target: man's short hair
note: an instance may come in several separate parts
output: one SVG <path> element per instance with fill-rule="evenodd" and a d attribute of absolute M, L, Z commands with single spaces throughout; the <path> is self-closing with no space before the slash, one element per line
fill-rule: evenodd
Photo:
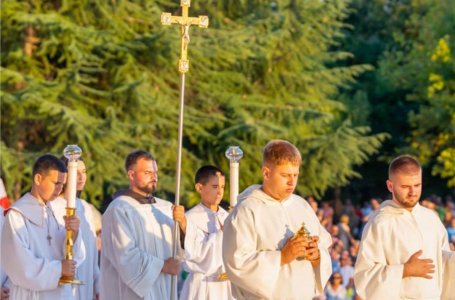
<path fill-rule="evenodd" d="M 146 151 L 142 150 L 137 150 L 128 154 L 125 161 L 125 168 L 127 172 L 133 167 L 134 167 L 139 159 L 142 159 L 156 161 L 153 155 Z"/>
<path fill-rule="evenodd" d="M 205 184 L 211 179 L 209 178 L 216 176 L 219 172 L 224 178 L 225 174 L 218 167 L 211 165 L 207 165 L 198 169 L 195 175 L 195 184 L 199 183 L 204 185 Z"/>
<path fill-rule="evenodd" d="M 392 160 L 392 161 L 389 166 L 389 178 L 394 174 L 398 172 L 406 173 L 408 173 L 406 174 L 419 172 L 421 170 L 421 166 L 418 160 L 412 156 L 408 155 L 401 155 Z"/>
<path fill-rule="evenodd" d="M 275 139 L 277 140 L 272 140 L 268 142 L 264 149 L 263 154 L 263 165 L 280 165 L 284 164 L 289 163 L 296 165 L 300 165 L 302 160 L 301 155 L 296 146 L 289 142 L 285 140 Z"/>
<path fill-rule="evenodd" d="M 55 170 L 62 173 L 66 173 L 67 169 L 64 163 L 57 157 L 51 154 L 46 154 L 41 156 L 40 156 L 35 162 L 33 166 L 32 176 L 35 176 L 36 174 L 47 175 L 48 171 Z"/>

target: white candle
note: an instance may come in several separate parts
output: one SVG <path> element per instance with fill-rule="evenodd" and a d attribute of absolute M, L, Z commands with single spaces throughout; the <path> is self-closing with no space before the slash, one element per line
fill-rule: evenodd
<path fill-rule="evenodd" d="M 67 177 L 65 193 L 65 197 L 67 201 L 67 208 L 76 208 L 77 178 L 77 162 L 81 155 L 83 151 L 76 145 L 68 145 L 64 150 L 64 156 L 68 159 L 67 170 Z"/>
<path fill-rule="evenodd" d="M 225 156 L 229 159 L 230 163 L 230 208 L 233 209 L 237 202 L 237 197 L 239 193 L 239 161 L 243 156 L 243 152 L 239 146 L 231 146 L 225 151 Z"/>
<path fill-rule="evenodd" d="M 234 208 L 237 202 L 237 198 L 239 193 L 239 163 L 237 162 L 230 162 L 230 207 Z"/>
<path fill-rule="evenodd" d="M 77 168 L 78 164 L 77 161 L 69 161 L 68 163 L 67 170 L 68 168 L 67 179 L 66 184 L 65 195 L 67 202 L 67 207 L 70 208 L 75 208 L 76 206 L 76 196 L 77 190 L 76 192 L 77 184 Z"/>

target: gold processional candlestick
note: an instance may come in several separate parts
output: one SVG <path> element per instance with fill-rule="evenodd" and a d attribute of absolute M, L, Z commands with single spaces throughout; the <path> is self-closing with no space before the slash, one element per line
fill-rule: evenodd
<path fill-rule="evenodd" d="M 67 201 L 66 214 L 67 217 L 75 215 L 76 206 L 77 180 L 77 161 L 82 154 L 82 150 L 76 145 L 68 145 L 64 150 L 64 155 L 68 160 L 68 174 L 66 186 L 65 191 L 65 197 Z M 67 230 L 66 233 L 65 260 L 73 260 L 73 230 Z M 81 281 L 76 279 L 75 276 L 62 276 L 59 281 L 59 285 L 69 284 L 76 285 L 82 285 L 85 284 Z"/>
<path fill-rule="evenodd" d="M 239 146 L 230 146 L 225 153 L 226 158 L 228 158 L 230 162 L 230 205 L 229 209 L 231 212 L 237 203 L 237 199 L 239 192 L 239 161 L 243 156 L 243 152 Z"/>
<path fill-rule="evenodd" d="M 298 231 L 295 233 L 295 237 L 299 236 L 303 236 L 304 237 L 304 241 L 307 242 L 311 241 L 311 235 L 307 228 L 306 227 L 304 222 L 302 222 L 302 224 Z M 302 257 L 298 257 L 295 259 L 300 261 L 306 259 L 306 257 L 304 256 Z"/>
<path fill-rule="evenodd" d="M 181 26 L 181 54 L 179 62 L 179 72 L 181 73 L 180 92 L 179 124 L 178 127 L 178 148 L 176 174 L 176 191 L 174 204 L 179 206 L 181 170 L 182 145 L 183 127 L 184 103 L 185 87 L 185 74 L 189 69 L 189 62 L 187 54 L 189 42 L 190 42 L 189 30 L 191 25 L 196 25 L 203 28 L 208 28 L 209 20 L 207 16 L 191 17 L 188 16 L 190 4 L 191 0 L 181 0 L 180 5 L 182 8 L 182 16 L 174 16 L 169 13 L 161 13 L 161 24 L 166 25 L 177 24 Z M 176 258 L 178 240 L 179 238 L 179 226 L 176 222 L 174 226 L 173 239 L 172 256 Z M 170 299 L 173 300 L 176 298 L 177 283 L 176 276 L 171 276 L 171 290 Z"/>

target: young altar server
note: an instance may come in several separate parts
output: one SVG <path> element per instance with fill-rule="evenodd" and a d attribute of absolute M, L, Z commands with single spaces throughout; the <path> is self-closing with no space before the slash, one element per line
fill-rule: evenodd
<path fill-rule="evenodd" d="M 98 264 L 98 250 L 96 244 L 96 235 L 94 215 L 91 207 L 86 201 L 79 198 L 86 182 L 86 165 L 80 157 L 77 162 L 77 183 L 76 188 L 77 192 L 76 203 L 76 213 L 80 219 L 80 226 L 79 233 L 84 243 L 85 247 L 86 258 L 77 269 L 76 278 L 85 284 L 75 286 L 75 300 L 97 300 L 99 297 L 99 280 L 100 272 Z M 50 203 L 51 207 L 54 212 L 59 223 L 64 225 L 64 219 L 66 215 L 66 210 L 67 202 L 64 197 L 65 189 L 61 195 Z M 68 159 L 64 158 L 61 160 L 68 166 Z"/>
<path fill-rule="evenodd" d="M 263 181 L 262 186 L 252 186 L 239 195 L 239 201 L 225 222 L 223 242 L 223 259 L 227 273 L 232 285 L 233 296 L 239 299 L 288 299 L 311 300 L 317 294 L 321 295 L 332 271 L 328 249 L 331 245 L 331 237 L 320 223 L 311 206 L 302 198 L 293 193 L 297 183 L 302 156 L 294 145 L 285 140 L 272 140 L 264 147 L 262 170 Z M 303 222 L 311 236 L 296 234 L 301 227 Z"/>
<path fill-rule="evenodd" d="M 447 232 L 442 223 L 435 213 L 419 204 L 422 188 L 422 170 L 419 162 L 414 157 L 403 155 L 394 159 L 389 167 L 387 186 L 392 195 L 392 200 L 384 201 L 379 209 L 369 220 L 363 232 L 358 256 L 356 261 L 354 278 L 356 290 L 362 299 L 374 300 L 417 299 L 438 300 L 455 299 L 455 254 L 450 251 Z"/>
<path fill-rule="evenodd" d="M 59 285 L 60 276 L 74 276 L 76 267 L 76 260 L 79 264 L 85 257 L 84 248 L 80 235 L 78 234 L 80 221 L 77 215 L 65 218 L 65 226 L 59 225 L 49 203 L 59 195 L 65 182 L 67 169 L 61 159 L 49 154 L 38 157 L 34 165 L 32 174 L 33 178 L 31 192 L 26 194 L 12 205 L 6 217 L 2 234 L 1 251 L 3 268 L 10 280 L 10 299 L 15 300 L 45 299 L 49 300 L 74 299 L 71 285 Z M 65 260 L 65 249 L 66 229 L 71 229 L 74 233 L 73 237 L 74 245 L 73 250 L 74 260 Z"/>
<path fill-rule="evenodd" d="M 223 197 L 225 185 L 225 175 L 220 169 L 214 166 L 203 166 L 196 172 L 195 179 L 195 189 L 200 194 L 201 202 L 186 213 L 187 220 L 196 225 L 199 230 L 191 232 L 187 231 L 186 236 L 184 269 L 189 273 L 183 285 L 180 298 L 182 300 L 225 300 L 234 299 L 232 296 L 230 283 L 226 276 L 225 269 L 223 265 L 222 256 L 223 224 L 229 213 L 219 206 Z"/>

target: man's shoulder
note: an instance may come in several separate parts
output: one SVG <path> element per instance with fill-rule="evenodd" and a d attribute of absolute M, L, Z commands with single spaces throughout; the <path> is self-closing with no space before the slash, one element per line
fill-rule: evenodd
<path fill-rule="evenodd" d="M 440 220 L 437 212 L 421 205 L 419 207 L 420 213 L 427 217 L 431 219 L 438 220 Z"/>
<path fill-rule="evenodd" d="M 29 192 L 15 202 L 10 208 L 7 214 L 7 218 L 21 218 L 26 219 L 37 225 L 41 226 L 43 221 L 43 217 L 41 204 L 39 203 L 37 199 L 33 197 Z"/>
<path fill-rule="evenodd" d="M 395 228 L 401 222 L 398 220 L 402 220 L 404 214 L 396 213 L 390 213 L 390 211 L 385 211 L 379 208 L 379 210 L 372 212 L 367 223 L 366 228 L 375 232 L 389 232 Z"/>
<path fill-rule="evenodd" d="M 237 203 L 236 208 L 239 210 L 254 210 L 260 207 L 265 205 L 263 199 L 253 196 L 249 196 L 245 198 L 242 201 Z"/>
<path fill-rule="evenodd" d="M 135 209 L 137 201 L 133 198 L 129 196 L 124 195 L 120 195 L 112 200 L 109 204 L 105 212 L 105 214 L 109 214 L 118 211 L 126 210 Z"/>
<path fill-rule="evenodd" d="M 194 217 L 200 216 L 203 213 L 205 213 L 205 211 L 201 204 L 200 203 L 198 204 L 186 211 L 186 216 L 191 218 Z"/>
<path fill-rule="evenodd" d="M 302 205 L 306 207 L 311 207 L 306 199 L 303 198 L 303 197 L 296 194 L 292 194 L 289 199 L 290 200 Z"/>
<path fill-rule="evenodd" d="M 156 197 L 154 197 L 154 198 L 156 202 L 155 204 L 162 206 L 170 207 L 175 203 L 173 203 L 170 201 L 166 200 Z"/>

